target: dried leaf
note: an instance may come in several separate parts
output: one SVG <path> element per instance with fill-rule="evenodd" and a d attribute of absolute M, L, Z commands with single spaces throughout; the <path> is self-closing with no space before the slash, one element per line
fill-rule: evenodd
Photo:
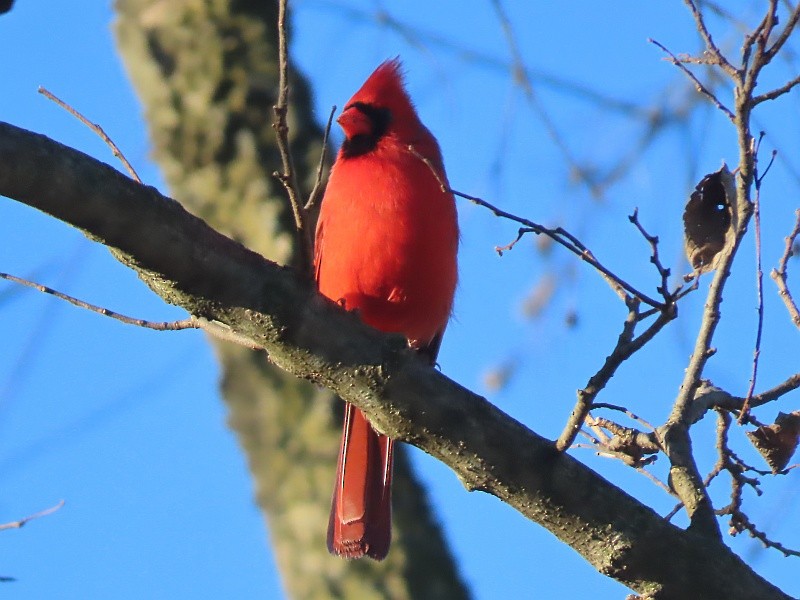
<path fill-rule="evenodd" d="M 735 196 L 734 177 L 724 163 L 721 169 L 704 177 L 691 195 L 684 212 L 684 242 L 687 259 L 696 272 L 703 273 L 713 270 L 716 266 L 716 258 L 725 246 L 731 227 L 732 202 Z"/>
<path fill-rule="evenodd" d="M 747 432 L 747 436 L 766 461 L 774 473 L 782 471 L 790 461 L 800 441 L 800 410 L 788 414 L 780 412 L 774 424 L 767 426 L 762 426 L 751 432 Z"/>

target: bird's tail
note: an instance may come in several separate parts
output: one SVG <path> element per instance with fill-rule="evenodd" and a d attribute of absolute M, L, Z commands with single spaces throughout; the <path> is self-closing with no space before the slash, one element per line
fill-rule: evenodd
<path fill-rule="evenodd" d="M 361 411 L 349 403 L 346 403 L 344 426 L 337 470 L 336 486 L 334 490 L 328 532 L 328 549 L 333 554 L 349 558 L 359 558 L 365 555 L 381 561 L 387 555 L 391 538 L 391 487 L 393 456 L 393 440 L 376 432 Z"/>

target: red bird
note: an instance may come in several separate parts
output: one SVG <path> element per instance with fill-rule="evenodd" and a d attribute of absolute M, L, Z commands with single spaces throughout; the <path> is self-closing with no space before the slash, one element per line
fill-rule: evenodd
<path fill-rule="evenodd" d="M 352 97 L 337 120 L 346 136 L 332 169 L 322 204 L 316 233 L 315 266 L 319 292 L 350 310 L 356 310 L 365 323 L 385 332 L 403 333 L 417 351 L 433 364 L 451 311 L 457 276 L 458 227 L 454 196 L 440 187 L 447 182 L 437 141 L 420 121 L 404 86 L 399 59 L 383 62 Z M 391 490 L 393 441 L 374 430 L 361 411 L 348 403 L 345 408 L 345 419 L 328 532 L 329 552 L 349 558 L 368 556 L 381 561 L 387 554 L 391 537 Z"/>

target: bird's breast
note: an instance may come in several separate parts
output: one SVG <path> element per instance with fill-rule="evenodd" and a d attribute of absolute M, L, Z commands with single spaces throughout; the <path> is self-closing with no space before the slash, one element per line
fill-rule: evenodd
<path fill-rule="evenodd" d="M 318 230 L 318 284 L 321 293 L 336 301 L 342 301 L 348 310 L 358 310 L 365 322 L 382 330 L 404 333 L 412 341 L 427 342 L 443 328 L 449 317 L 457 278 L 456 259 L 458 240 L 457 218 L 452 195 L 442 192 L 437 181 L 422 162 L 410 155 L 411 161 L 349 161 L 337 164 L 332 171 L 321 209 Z"/>

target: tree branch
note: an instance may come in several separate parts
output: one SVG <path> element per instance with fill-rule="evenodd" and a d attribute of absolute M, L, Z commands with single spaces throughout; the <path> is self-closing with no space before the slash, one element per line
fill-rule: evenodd
<path fill-rule="evenodd" d="M 700 536 L 667 523 L 654 512 L 566 454 L 558 454 L 553 445 L 484 400 L 418 360 L 401 336 L 384 335 L 362 324 L 358 318 L 318 295 L 310 284 L 291 270 L 271 262 L 218 233 L 152 188 L 139 185 L 108 166 L 41 136 L 0 122 L 0 193 L 68 222 L 104 244 L 166 301 L 183 306 L 193 315 L 220 321 L 267 350 L 272 361 L 291 373 L 325 385 L 366 412 L 377 428 L 393 437 L 414 444 L 450 466 L 469 489 L 489 492 L 546 528 L 583 555 L 599 571 L 652 598 L 790 598 L 755 573 L 718 540 Z"/>
<path fill-rule="evenodd" d="M 602 389 L 607 385 L 619 366 L 655 337 L 658 332 L 668 323 L 677 316 L 677 309 L 674 305 L 670 305 L 664 309 L 646 331 L 634 338 L 635 328 L 639 321 L 639 301 L 631 298 L 628 302 L 629 310 L 622 332 L 618 338 L 617 344 L 598 372 L 593 375 L 585 387 L 577 392 L 578 399 L 565 427 L 555 445 L 561 451 L 566 450 L 574 441 L 585 419 L 591 410 L 594 400 Z"/>
<path fill-rule="evenodd" d="M 305 275 L 311 278 L 313 254 L 312 232 L 302 198 L 289 142 L 289 129 L 287 121 L 289 106 L 289 67 L 287 29 L 287 0 L 278 0 L 278 44 L 279 90 L 277 103 L 273 108 L 276 119 L 274 126 L 277 136 L 277 145 L 282 159 L 282 171 L 274 173 L 285 188 L 294 218 L 298 241 L 297 246 L 300 257 L 300 268 Z"/>
<path fill-rule="evenodd" d="M 796 218 L 794 227 L 791 233 L 785 239 L 785 250 L 779 262 L 778 268 L 771 271 L 770 275 L 778 287 L 779 293 L 786 306 L 794 325 L 800 328 L 800 312 L 788 288 L 788 275 L 787 271 L 789 258 L 794 255 L 794 249 L 795 241 L 800 233 L 800 209 L 795 211 Z"/>
<path fill-rule="evenodd" d="M 11 529 L 19 529 L 25 526 L 30 521 L 44 517 L 54 513 L 61 509 L 65 504 L 64 500 L 60 500 L 56 505 L 27 516 L 16 521 L 0 524 L 0 531 Z"/>

